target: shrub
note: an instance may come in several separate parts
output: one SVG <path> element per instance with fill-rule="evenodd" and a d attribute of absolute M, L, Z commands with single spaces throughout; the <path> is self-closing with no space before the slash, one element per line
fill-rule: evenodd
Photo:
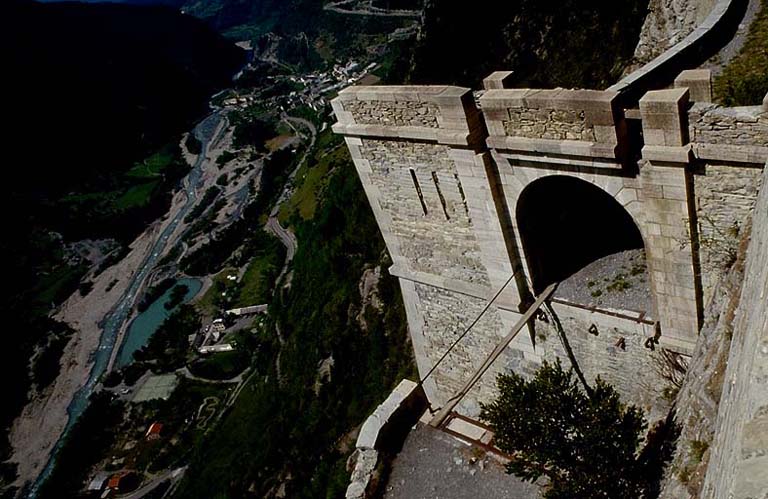
<path fill-rule="evenodd" d="M 533 483 L 544 475 L 549 479 L 549 487 L 544 494 L 544 498 L 605 497 L 641 497 L 642 475 L 636 456 L 646 425 L 642 411 L 634 406 L 627 406 L 620 401 L 618 393 L 609 385 L 598 378 L 589 396 L 580 389 L 571 369 L 565 372 L 559 361 L 553 364 L 545 362 L 529 382 L 515 373 L 498 376 L 499 397 L 490 404 L 483 404 L 481 416 L 494 429 L 496 445 L 503 451 L 516 457 L 507 465 L 507 471 Z"/>

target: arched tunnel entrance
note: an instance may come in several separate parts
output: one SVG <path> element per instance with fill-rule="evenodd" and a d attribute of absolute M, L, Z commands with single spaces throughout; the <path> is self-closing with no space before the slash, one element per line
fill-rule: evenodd
<path fill-rule="evenodd" d="M 642 249 L 644 244 L 639 230 L 629 213 L 609 194 L 595 185 L 575 177 L 557 175 L 540 178 L 528 185 L 520 195 L 516 210 L 517 223 L 535 293 L 539 293 L 550 283 L 563 281 L 588 265 L 604 257 L 627 250 Z M 646 265 L 642 256 L 642 269 Z"/>

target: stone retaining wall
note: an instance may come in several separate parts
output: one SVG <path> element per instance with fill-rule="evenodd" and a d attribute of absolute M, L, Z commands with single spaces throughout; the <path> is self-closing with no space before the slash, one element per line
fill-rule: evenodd
<path fill-rule="evenodd" d="M 693 182 L 698 222 L 699 252 L 704 306 L 709 304 L 715 284 L 721 279 L 725 271 L 734 260 L 742 232 L 753 212 L 758 192 L 762 183 L 762 169 L 753 167 L 711 164 L 704 164 L 698 173 L 693 175 Z"/>

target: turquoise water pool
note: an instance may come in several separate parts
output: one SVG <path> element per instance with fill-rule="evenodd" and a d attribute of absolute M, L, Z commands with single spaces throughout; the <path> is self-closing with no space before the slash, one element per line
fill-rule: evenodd
<path fill-rule="evenodd" d="M 165 304 L 169 301 L 173 287 L 171 287 L 145 310 L 134 319 L 129 326 L 115 362 L 116 368 L 121 368 L 131 363 L 133 359 L 133 354 L 147 344 L 151 337 L 163 322 L 175 309 L 166 309 Z M 181 278 L 173 285 L 185 285 L 189 288 L 181 303 L 187 303 L 198 293 L 202 286 L 202 282 L 196 279 L 188 278 Z"/>

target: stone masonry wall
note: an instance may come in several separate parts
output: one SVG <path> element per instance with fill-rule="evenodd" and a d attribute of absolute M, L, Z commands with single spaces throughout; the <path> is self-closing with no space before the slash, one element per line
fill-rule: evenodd
<path fill-rule="evenodd" d="M 691 142 L 710 144 L 742 145 L 768 148 L 768 113 L 763 112 L 759 106 L 729 108 L 725 108 L 710 104 L 701 103 L 693 106 L 689 113 L 689 125 Z"/>
<path fill-rule="evenodd" d="M 573 90 L 490 89 L 480 99 L 481 115 L 468 88 L 430 87 L 350 87 L 331 103 L 339 121 L 332 129 L 344 136 L 394 264 L 389 272 L 399 277 L 419 372 L 423 377 L 508 278 L 512 283 L 423 385 L 432 407 L 440 407 L 474 372 L 518 318 L 530 293 L 516 218 L 517 200 L 524 189 L 538 178 L 551 175 L 572 175 L 603 189 L 629 212 L 643 235 L 661 336 L 654 352 L 644 345 L 657 332 L 652 324 L 563 304 L 554 305 L 582 370 L 591 382 L 599 375 L 618 388 L 626 400 L 641 406 L 654 418 L 660 413 L 660 393 L 667 386 L 656 368 L 660 348 L 690 355 L 699 327 L 701 303 L 690 217 L 695 192 L 698 220 L 714 220 L 711 230 L 699 223 L 700 234 L 715 241 L 748 214 L 754 201 L 759 170 L 751 159 L 762 154 L 762 122 L 739 118 L 731 122 L 734 140 L 745 140 L 746 146 L 691 141 L 717 140 L 712 116 L 722 111 L 694 106 L 690 114 L 693 125 L 689 131 L 688 89 L 649 92 L 639 103 L 645 141 L 639 172 L 627 163 L 627 128 L 616 92 Z M 568 358 L 552 326 L 537 321 L 535 345 L 525 328 L 457 408 L 466 415 L 478 416 L 480 403 L 494 396 L 496 373 L 513 370 L 527 376 L 545 359 Z M 715 253 L 702 244 L 703 263 L 716 260 Z M 737 159 L 717 162 L 718 154 Z M 599 335 L 587 332 L 594 323 Z"/>
<path fill-rule="evenodd" d="M 658 367 L 660 347 L 653 351 L 645 346 L 646 339 L 654 335 L 652 325 L 581 309 L 556 302 L 553 307 L 560 320 L 564 331 L 575 357 L 589 384 L 593 384 L 598 375 L 615 387 L 625 401 L 629 401 L 644 410 L 650 421 L 655 421 L 664 415 L 670 404 L 660 396 L 667 384 L 660 374 Z M 553 324 L 548 321 L 536 320 L 536 349 L 542 358 L 551 362 L 559 357 L 565 367 L 570 365 L 568 356 Z M 596 327 L 594 334 L 589 332 L 591 326 Z"/>
<path fill-rule="evenodd" d="M 571 154 L 577 156 L 615 160 L 622 154 L 624 126 L 617 100 L 617 93 L 604 91 L 557 89 L 548 90 L 528 89 L 493 89 L 485 92 L 479 99 L 488 133 L 486 144 L 493 149 L 523 151 L 540 153 Z"/>
<path fill-rule="evenodd" d="M 433 366 L 454 341 L 487 304 L 486 300 L 480 299 L 434 287 L 417 283 L 415 287 L 422 319 L 421 330 L 428 366 Z M 439 366 L 432 376 L 436 387 L 436 398 L 431 400 L 432 407 L 439 407 L 452 395 L 457 392 L 474 373 L 484 359 L 495 347 L 498 342 L 506 333 L 502 320 L 496 309 L 492 308 L 488 310 L 470 332 Z M 490 401 L 495 393 L 495 378 L 509 360 L 503 355 L 490 369 L 462 402 L 459 407 L 460 412 L 476 418 L 480 411 L 479 402 Z"/>
<path fill-rule="evenodd" d="M 508 108 L 509 119 L 502 122 L 507 135 L 512 136 L 561 140 L 577 140 L 596 141 L 594 127 L 587 124 L 584 111 L 574 110 L 530 108 L 520 107 L 516 108 Z"/>
<path fill-rule="evenodd" d="M 412 270 L 482 285 L 490 285 L 487 272 L 481 261 L 480 248 L 477 241 L 466 203 L 465 195 L 453 161 L 449 158 L 447 145 L 364 139 L 360 150 L 362 158 L 368 161 L 371 169 L 370 180 L 379 192 L 378 202 L 382 210 L 390 219 L 390 230 L 399 242 L 399 252 L 405 259 L 405 264 Z"/>
<path fill-rule="evenodd" d="M 414 126 L 434 128 L 438 128 L 439 109 L 433 103 L 406 101 L 351 101 L 343 104 L 344 110 L 350 112 L 357 123 L 366 124 L 402 126 Z"/>
<path fill-rule="evenodd" d="M 762 172 L 760 168 L 750 167 L 737 167 L 730 165 L 705 164 L 701 173 L 693 176 L 696 201 L 700 247 L 699 253 L 704 305 L 708 305 L 711 299 L 714 286 L 723 275 L 723 269 L 728 268 L 735 258 L 741 233 L 753 211 L 758 192 L 761 186 Z"/>

